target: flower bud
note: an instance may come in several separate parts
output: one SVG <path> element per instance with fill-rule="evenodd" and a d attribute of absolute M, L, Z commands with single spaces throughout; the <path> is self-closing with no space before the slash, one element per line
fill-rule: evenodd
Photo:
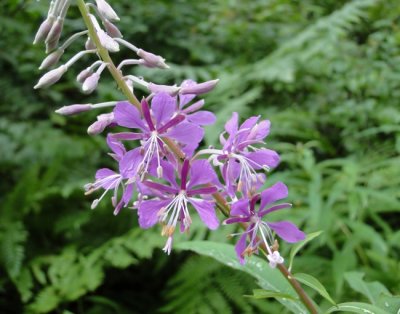
<path fill-rule="evenodd" d="M 92 105 L 90 104 L 73 104 L 75 105 L 64 106 L 56 110 L 55 112 L 59 114 L 67 116 L 79 114 L 79 113 L 91 110 L 92 109 Z"/>
<path fill-rule="evenodd" d="M 42 62 L 39 68 L 39 70 L 42 70 L 51 67 L 57 63 L 63 54 L 64 52 L 64 50 L 60 48 L 56 50 L 48 55 Z"/>
<path fill-rule="evenodd" d="M 160 56 L 154 54 L 149 52 L 144 51 L 143 49 L 139 49 L 137 52 L 137 55 L 141 57 L 144 61 L 144 65 L 151 68 L 154 67 L 156 67 L 164 69 L 168 69 L 169 67 L 164 61 L 166 60 Z"/>
<path fill-rule="evenodd" d="M 180 93 L 184 95 L 185 94 L 193 94 L 197 95 L 206 93 L 212 90 L 216 86 L 219 81 L 219 79 L 215 79 L 217 80 L 212 80 L 204 82 L 199 84 L 195 84 L 188 86 L 183 86 L 181 89 Z"/>
<path fill-rule="evenodd" d="M 100 74 L 96 72 L 86 78 L 82 86 L 82 90 L 83 92 L 88 94 L 92 92 L 97 88 L 98 82 L 100 78 Z"/>
<path fill-rule="evenodd" d="M 181 89 L 180 87 L 176 86 L 160 85 L 152 83 L 149 83 L 147 88 L 153 93 L 159 93 L 163 92 L 173 96 L 177 95 Z"/>
<path fill-rule="evenodd" d="M 96 49 L 96 46 L 93 41 L 89 38 L 88 38 L 85 43 L 85 49 L 87 50 L 91 50 Z"/>
<path fill-rule="evenodd" d="M 119 44 L 107 34 L 107 33 L 100 29 L 100 30 L 97 31 L 98 36 L 101 43 L 107 50 L 111 52 L 115 52 L 119 51 Z"/>
<path fill-rule="evenodd" d="M 87 131 L 89 135 L 95 135 L 100 133 L 103 132 L 106 127 L 115 122 L 114 115 L 114 113 L 113 112 L 106 114 L 102 114 L 97 117 L 97 121 L 90 125 Z"/>
<path fill-rule="evenodd" d="M 87 68 L 80 72 L 77 77 L 76 79 L 79 83 L 83 84 L 83 83 L 89 76 L 93 74 L 93 71 L 91 67 L 87 67 Z"/>
<path fill-rule="evenodd" d="M 120 19 L 116 13 L 108 3 L 104 0 L 96 0 L 96 4 L 99 11 L 102 16 L 111 21 L 119 21 Z"/>
<path fill-rule="evenodd" d="M 60 17 L 58 17 L 54 24 L 52 26 L 46 38 L 45 42 L 48 43 L 55 43 L 55 46 L 57 46 L 59 39 L 60 39 L 63 27 L 64 19 Z"/>
<path fill-rule="evenodd" d="M 107 33 L 113 38 L 122 38 L 123 36 L 118 28 L 112 23 L 106 19 L 103 23 Z"/>
<path fill-rule="evenodd" d="M 34 89 L 51 86 L 52 85 L 57 82 L 68 69 L 68 67 L 64 65 L 61 65 L 61 66 L 48 72 L 41 77 L 38 82 L 34 87 Z"/>
<path fill-rule="evenodd" d="M 52 17 L 47 17 L 41 24 L 36 34 L 34 39 L 33 44 L 36 44 L 40 42 L 45 40 L 45 39 L 48 35 L 51 29 L 54 22 L 54 18 Z"/>

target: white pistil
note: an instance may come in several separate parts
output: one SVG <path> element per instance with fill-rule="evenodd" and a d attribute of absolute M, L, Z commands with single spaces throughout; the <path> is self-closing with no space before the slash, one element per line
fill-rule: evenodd
<path fill-rule="evenodd" d="M 157 141 L 162 141 L 162 140 L 158 135 L 157 131 L 153 131 L 150 136 L 144 144 L 143 147 L 144 147 L 146 151 L 143 157 L 143 161 L 139 164 L 138 169 L 139 175 L 140 173 L 143 180 L 144 176 L 148 171 L 149 166 L 154 154 L 156 154 L 157 160 L 157 172 L 159 179 L 162 175 L 162 171 L 158 170 L 161 169 L 161 164 L 159 142 Z"/>
<path fill-rule="evenodd" d="M 184 217 L 183 220 L 184 229 L 187 230 L 190 226 L 192 222 L 189 214 L 187 196 L 185 191 L 181 191 L 166 207 L 161 208 L 158 214 L 160 222 L 165 223 L 168 218 L 168 222 L 164 226 L 162 231 L 162 235 L 166 236 L 171 237 L 176 228 L 177 223 L 182 213 Z"/>

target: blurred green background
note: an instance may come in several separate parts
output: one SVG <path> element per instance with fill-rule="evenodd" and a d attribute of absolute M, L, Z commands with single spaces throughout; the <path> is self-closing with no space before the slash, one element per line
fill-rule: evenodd
<path fill-rule="evenodd" d="M 178 83 L 187 77 L 201 81 L 219 77 L 218 88 L 206 97 L 207 108 L 218 114 L 217 124 L 208 128 L 205 145 L 215 144 L 224 123 L 234 110 L 244 118 L 255 113 L 271 120 L 273 128 L 267 145 L 281 154 L 283 162 L 269 177 L 270 184 L 281 179 L 288 185 L 293 210 L 275 215 L 294 221 L 306 232 L 323 231 L 322 235 L 301 251 L 294 264 L 295 271 L 310 273 L 321 281 L 336 301 L 369 301 L 351 284 L 349 270 L 364 274 L 366 282 L 379 281 L 393 294 L 400 294 L 400 233 L 399 229 L 400 191 L 400 5 L 398 0 L 373 1 L 319 0 L 215 0 L 211 1 L 109 0 L 122 19 L 119 25 L 126 39 L 145 49 L 164 56 L 172 67 L 169 71 L 131 69 L 135 74 L 157 83 Z M 48 1 L 2 0 L 0 7 L 0 313 L 240 313 L 286 313 L 278 302 L 242 298 L 258 287 L 254 278 L 209 259 L 186 252 L 175 251 L 168 258 L 161 250 L 164 240 L 159 234 L 159 228 L 143 231 L 138 228 L 136 213 L 126 208 L 117 218 L 108 199 L 92 212 L 89 205 L 95 196 L 84 197 L 82 185 L 92 181 L 96 168 L 114 165 L 108 154 L 103 135 L 88 137 L 86 127 L 97 117 L 95 111 L 66 119 L 53 113 L 55 109 L 70 104 L 122 99 L 114 84 L 105 74 L 97 93 L 87 96 L 80 93 L 75 77 L 89 62 L 88 57 L 74 66 L 59 83 L 50 89 L 36 91 L 32 89 L 41 74 L 37 69 L 45 55 L 43 45 L 31 46 L 34 35 L 47 11 Z M 234 230 L 224 226 L 215 232 L 209 232 L 200 224 L 194 223 L 190 235 L 182 235 L 177 241 L 209 239 L 221 242 L 232 242 L 226 236 Z M 71 6 L 63 37 L 83 27 L 77 8 Z M 82 41 L 67 50 L 64 62 L 83 47 Z M 312 291 L 306 290 L 324 307 L 326 301 Z M 131 55 L 124 49 L 113 58 L 120 60 Z M 287 256 L 290 246 L 282 243 L 282 254 Z"/>

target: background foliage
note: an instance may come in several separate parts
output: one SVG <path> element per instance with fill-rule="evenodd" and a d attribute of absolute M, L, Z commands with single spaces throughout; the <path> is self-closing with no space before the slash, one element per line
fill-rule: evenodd
<path fill-rule="evenodd" d="M 374 1 L 318 0 L 255 0 L 251 1 L 221 0 L 205 1 L 121 0 L 112 2 L 122 19 L 120 26 L 126 38 L 143 48 L 164 56 L 173 65 L 171 72 L 134 70 L 157 83 L 178 82 L 185 78 L 201 80 L 220 77 L 220 85 L 206 99 L 208 108 L 217 113 L 218 123 L 208 129 L 206 145 L 214 144 L 225 120 L 236 110 L 244 116 L 256 113 L 273 121 L 269 146 L 281 153 L 283 161 L 277 170 L 269 176 L 270 183 L 282 179 L 289 187 L 293 210 L 289 213 L 276 213 L 277 218 L 287 215 L 308 233 L 323 230 L 322 234 L 301 250 L 294 262 L 294 271 L 313 275 L 321 281 L 336 302 L 362 301 L 381 306 L 394 294 L 400 294 L 400 232 L 399 228 L 400 182 L 400 6 L 397 0 Z M 163 242 L 158 229 L 144 232 L 137 227 L 136 214 L 128 209 L 113 218 L 110 203 L 104 202 L 94 211 L 89 210 L 92 197 L 84 197 L 82 185 L 92 181 L 96 168 L 110 164 L 102 136 L 88 137 L 85 130 L 97 113 L 66 119 L 52 113 L 55 109 L 67 104 L 121 98 L 110 79 L 102 79 L 99 94 L 83 97 L 75 80 L 78 68 L 69 71 L 64 79 L 52 89 L 34 92 L 32 87 L 40 75 L 37 68 L 43 57 L 43 47 L 31 47 L 33 36 L 46 11 L 47 1 L 7 0 L 0 3 L 0 178 L 0 313 L 285 313 L 285 309 L 274 300 L 242 298 L 258 288 L 257 282 L 248 274 L 220 264 L 212 259 L 177 250 L 169 258 L 160 252 Z M 225 236 L 234 230 L 225 227 L 211 233 L 195 222 L 190 235 L 182 235 L 177 242 L 206 239 L 217 242 L 231 242 Z M 76 8 L 72 7 L 66 29 L 70 31 L 81 29 L 82 24 Z M 308 291 L 324 310 L 330 304 L 313 290 Z M 288 256 L 290 246 L 282 246 L 283 255 Z M 123 51 L 115 58 L 123 58 L 129 51 Z M 396 313 L 395 306 L 386 311 Z"/>

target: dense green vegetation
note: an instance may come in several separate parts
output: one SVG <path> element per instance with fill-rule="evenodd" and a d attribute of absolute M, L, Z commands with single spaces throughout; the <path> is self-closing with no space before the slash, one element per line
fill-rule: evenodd
<path fill-rule="evenodd" d="M 256 113 L 272 121 L 272 132 L 267 145 L 281 153 L 283 162 L 269 177 L 269 183 L 282 180 L 288 185 L 293 208 L 290 212 L 276 213 L 277 219 L 287 215 L 308 233 L 324 231 L 301 250 L 294 261 L 293 272 L 310 274 L 319 279 L 336 302 L 359 301 L 383 307 L 390 297 L 400 293 L 400 235 L 399 225 L 400 197 L 400 6 L 397 0 L 327 0 L 181 1 L 110 0 L 121 17 L 120 27 L 126 38 L 142 47 L 165 57 L 172 66 L 171 71 L 135 70 L 137 74 L 159 83 L 179 82 L 185 78 L 204 80 L 217 77 L 221 79 L 217 89 L 206 97 L 207 107 L 218 115 L 218 123 L 207 130 L 205 146 L 215 143 L 224 123 L 234 110 L 243 116 Z M 57 116 L 53 111 L 63 105 L 122 98 L 109 78 L 102 79 L 99 92 L 91 96 L 82 95 L 75 80 L 79 67 L 70 70 L 60 83 L 51 89 L 36 91 L 32 89 L 40 75 L 37 68 L 44 56 L 43 48 L 30 45 L 47 9 L 47 1 L 7 0 L 0 3 L 0 234 L 0 313 L 230 313 L 285 313 L 286 309 L 272 299 L 244 298 L 260 287 L 250 274 L 223 265 L 211 258 L 177 250 L 168 258 L 160 249 L 164 240 L 157 229 L 143 231 L 138 228 L 135 211 L 125 210 L 115 218 L 107 201 L 91 212 L 90 203 L 93 198 L 83 196 L 83 184 L 92 181 L 97 168 L 111 164 L 103 136 L 89 137 L 86 133 L 87 126 L 95 119 L 96 112 L 70 118 Z M 226 236 L 234 230 L 230 227 L 221 227 L 217 232 L 207 232 L 201 224 L 194 222 L 190 237 L 182 235 L 176 241 L 199 240 L 232 243 Z M 82 29 L 83 24 L 74 6 L 70 11 L 65 33 Z M 323 310 L 331 304 L 310 288 L 309 293 Z M 290 246 L 282 243 L 282 254 L 288 257 Z M 76 52 L 76 46 L 67 52 L 66 58 Z M 398 305 L 385 310 L 396 314 Z M 116 58 L 123 58 L 129 51 L 123 50 Z"/>

